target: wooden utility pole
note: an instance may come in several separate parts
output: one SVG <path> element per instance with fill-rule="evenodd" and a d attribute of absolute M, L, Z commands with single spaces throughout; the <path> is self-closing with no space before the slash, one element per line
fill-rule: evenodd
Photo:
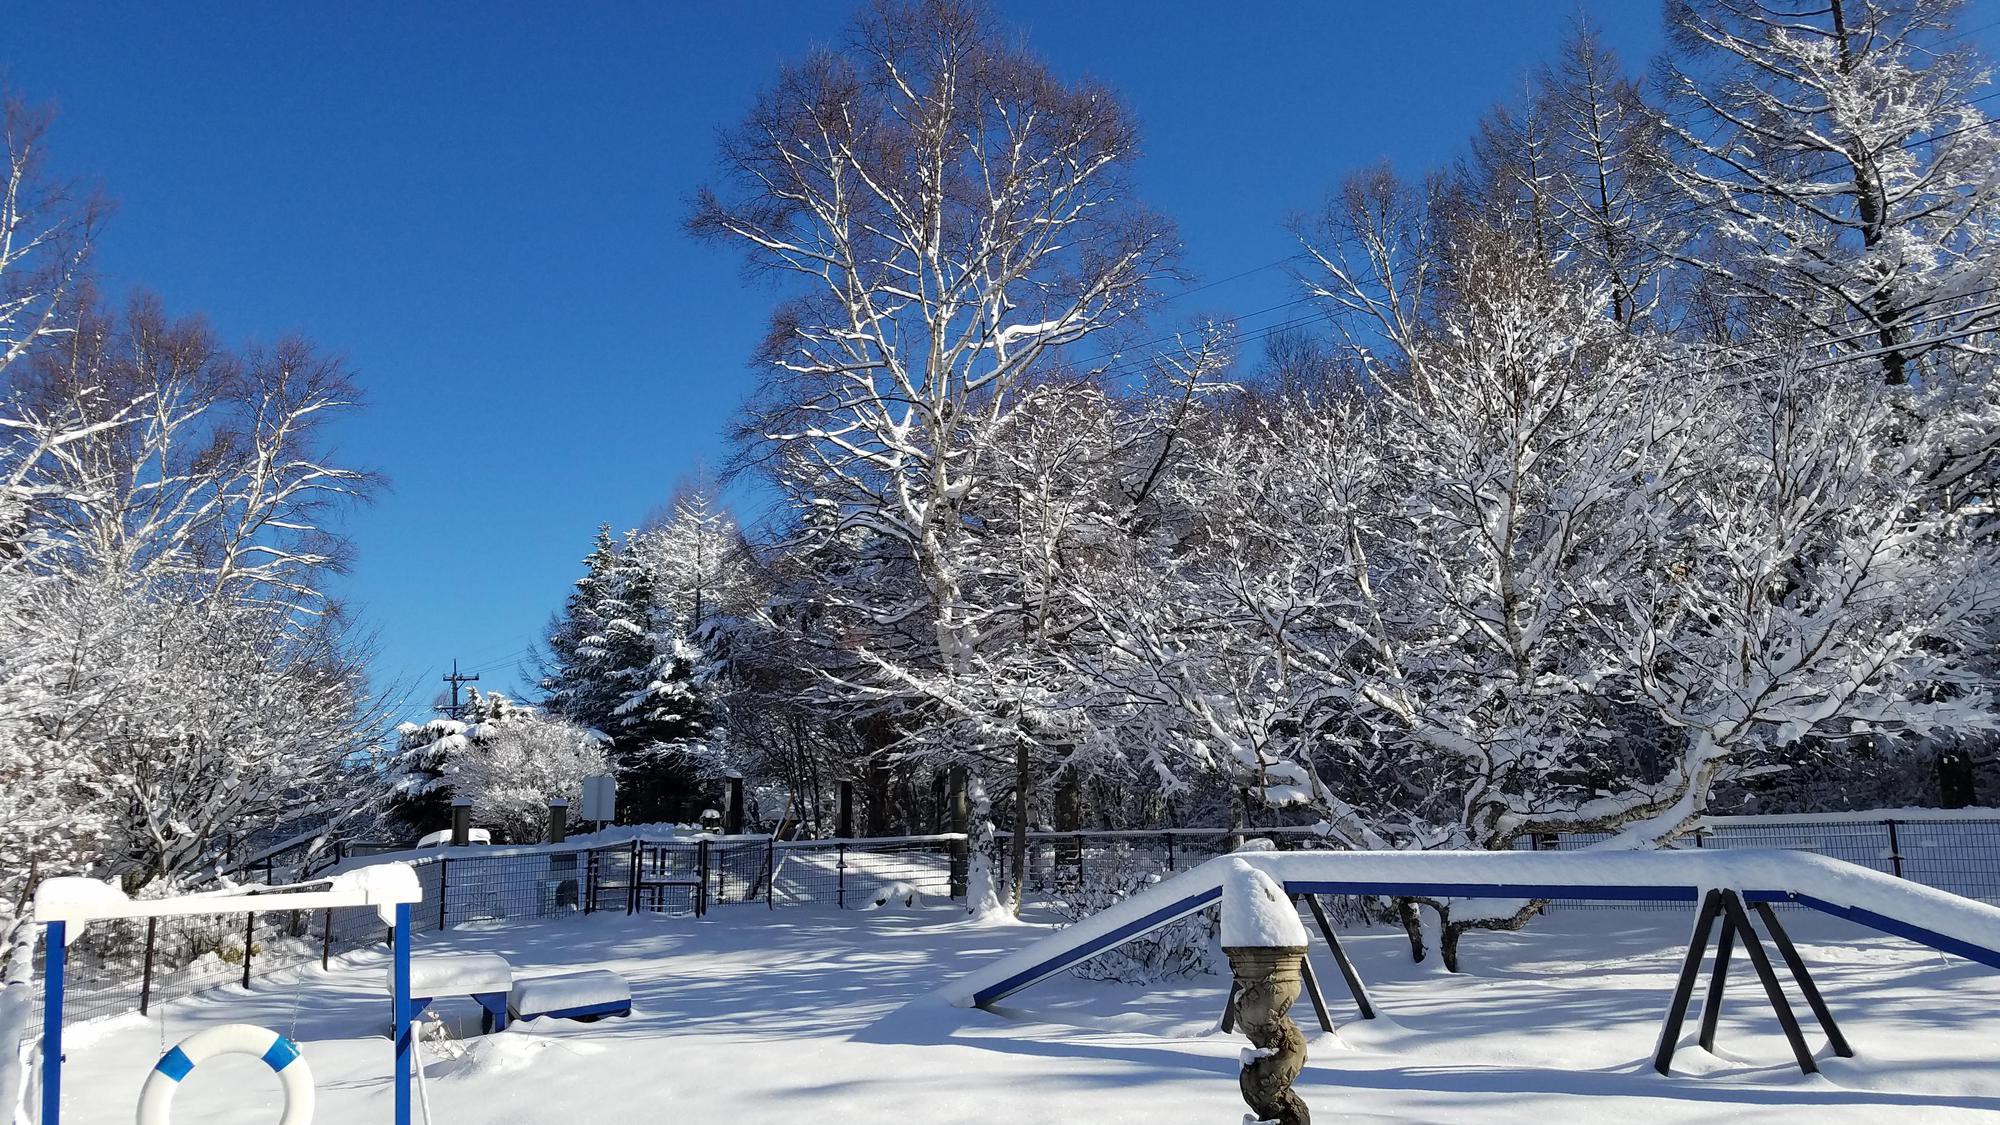
<path fill-rule="evenodd" d="M 448 717 L 455 720 L 462 719 L 463 709 L 460 698 L 461 685 L 479 681 L 478 674 L 461 675 L 458 669 L 458 661 L 454 659 L 451 673 L 440 678 L 451 686 L 451 703 L 444 710 Z"/>

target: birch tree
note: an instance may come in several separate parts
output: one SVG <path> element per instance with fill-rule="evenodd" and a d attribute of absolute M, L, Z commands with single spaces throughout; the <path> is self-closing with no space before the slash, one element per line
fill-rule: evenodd
<path fill-rule="evenodd" d="M 858 17 L 847 46 L 787 67 L 720 151 L 729 182 L 700 195 L 691 229 L 744 246 L 753 267 L 791 282 L 759 357 L 768 373 L 745 426 L 754 445 L 775 446 L 796 504 L 826 504 L 840 527 L 858 528 L 907 555 L 914 584 L 886 598 L 860 588 L 842 594 L 851 611 L 882 622 L 920 618 L 929 624 L 924 669 L 965 684 L 996 621 L 971 560 L 979 530 L 966 515 L 990 486 L 987 452 L 1011 415 L 1040 393 L 1036 380 L 1078 344 L 1101 339 L 1136 309 L 1173 251 L 1167 224 L 1136 203 L 1129 179 L 1139 146 L 1133 119 L 1108 90 L 1088 82 L 1066 82 L 1008 41 L 982 6 L 951 0 L 875 4 Z M 1024 777 L 1032 739 L 1010 735 Z M 992 714 L 996 731 L 1018 719 Z M 1025 809 L 1017 805 L 1017 831 L 1025 831 Z"/>

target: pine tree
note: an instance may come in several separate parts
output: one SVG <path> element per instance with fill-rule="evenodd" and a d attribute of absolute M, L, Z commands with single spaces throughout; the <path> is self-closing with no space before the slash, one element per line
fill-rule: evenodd
<path fill-rule="evenodd" d="M 600 529 L 585 563 L 586 571 L 548 635 L 551 667 L 542 684 L 549 711 L 605 735 L 620 781 L 620 805 L 634 822 L 684 819 L 699 811 L 697 787 L 703 771 L 707 719 L 696 695 L 702 660 L 682 628 L 679 615 L 660 596 L 655 567 L 643 559 L 636 535 L 617 543 L 608 525 Z"/>

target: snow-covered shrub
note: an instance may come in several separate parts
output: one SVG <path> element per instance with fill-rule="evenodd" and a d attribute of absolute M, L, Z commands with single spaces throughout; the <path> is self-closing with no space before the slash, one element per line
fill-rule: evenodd
<path fill-rule="evenodd" d="M 1070 969 L 1081 979 L 1143 984 L 1209 973 L 1219 933 L 1219 911 L 1210 908 L 1113 948 Z M 1072 923 L 1080 921 L 1160 882 L 1165 877 L 1154 862 L 1122 844 L 1097 857 L 1086 871 L 1081 887 L 1051 905 Z"/>
<path fill-rule="evenodd" d="M 470 799 L 478 822 L 498 828 L 512 841 L 538 840 L 545 825 L 549 799 L 580 795 L 584 777 L 609 772 L 611 765 L 602 736 L 576 723 L 515 704 L 491 693 L 476 701 L 479 721 L 465 725 L 460 733 L 463 745 L 445 756 L 444 777 L 457 797 Z"/>
<path fill-rule="evenodd" d="M 907 908 L 916 908 L 924 905 L 924 898 L 920 891 L 909 882 L 897 881 L 885 885 L 878 889 L 871 902 L 871 909 L 889 906 L 901 906 Z"/>

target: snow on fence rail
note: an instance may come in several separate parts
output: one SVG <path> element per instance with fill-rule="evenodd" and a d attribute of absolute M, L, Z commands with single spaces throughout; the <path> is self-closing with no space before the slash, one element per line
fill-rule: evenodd
<path fill-rule="evenodd" d="M 801 903 L 853 908 L 869 906 L 885 887 L 906 887 L 933 900 L 963 894 L 953 876 L 954 846 L 966 843 L 963 834 L 789 842 L 758 836 L 630 836 L 611 843 L 586 838 L 563 844 L 386 851 L 355 855 L 330 870 L 332 874 L 387 862 L 405 862 L 416 872 L 425 897 L 413 910 L 413 934 L 430 932 L 471 921 L 550 917 L 601 912 L 699 914 L 721 904 L 761 903 L 770 908 Z M 247 914 L 239 929 L 201 931 L 165 925 L 137 925 L 113 935 L 105 927 L 91 937 L 119 942 L 124 957 L 94 966 L 73 959 L 65 1023 L 75 1023 L 150 1007 L 231 983 L 250 988 L 260 975 L 317 961 L 326 966 L 335 955 L 387 943 L 388 932 L 369 910 L 328 910 Z M 212 946 L 186 964 L 173 964 L 170 949 L 189 940 Z M 40 1031 L 39 974 L 24 1032 Z"/>

